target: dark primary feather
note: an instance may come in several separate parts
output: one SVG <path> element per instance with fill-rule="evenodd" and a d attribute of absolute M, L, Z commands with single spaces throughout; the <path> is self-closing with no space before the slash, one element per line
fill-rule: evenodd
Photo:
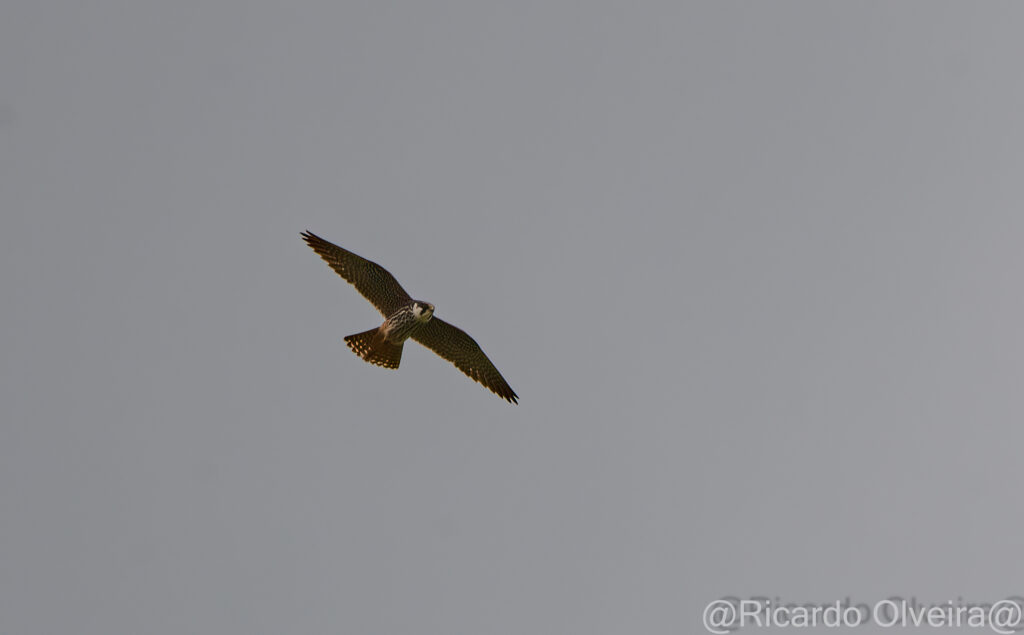
<path fill-rule="evenodd" d="M 412 300 L 392 274 L 378 264 L 365 259 L 306 230 L 301 235 L 306 243 L 336 272 L 351 284 L 386 317 Z"/>
<path fill-rule="evenodd" d="M 440 319 L 435 316 L 421 328 L 412 334 L 412 339 L 422 344 L 453 364 L 468 376 L 488 388 L 496 394 L 512 403 L 518 403 L 518 397 L 472 337 L 460 329 Z"/>

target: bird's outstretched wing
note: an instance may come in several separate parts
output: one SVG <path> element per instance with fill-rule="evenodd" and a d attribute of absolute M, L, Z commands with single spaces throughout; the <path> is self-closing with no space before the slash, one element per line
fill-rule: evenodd
<path fill-rule="evenodd" d="M 518 397 L 472 337 L 460 329 L 434 316 L 431 320 L 413 334 L 412 338 L 452 363 L 469 377 L 480 383 L 511 403 L 518 403 Z"/>
<path fill-rule="evenodd" d="M 310 232 L 306 231 L 301 234 L 306 243 L 336 272 L 351 284 L 387 318 L 399 308 L 408 303 L 411 299 L 392 274 L 378 264 L 365 259 Z"/>

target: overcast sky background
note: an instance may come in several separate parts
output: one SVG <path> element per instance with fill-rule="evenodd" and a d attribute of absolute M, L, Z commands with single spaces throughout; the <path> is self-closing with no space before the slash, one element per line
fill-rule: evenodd
<path fill-rule="evenodd" d="M 697 633 L 704 603 L 724 595 L 768 595 L 795 602 L 874 601 L 896 594 L 928 602 L 997 600 L 1022 593 L 1024 392 L 1024 178 L 1024 7 L 1014 3 L 620 2 L 14 2 L 0 9 L 0 630 L 5 634 L 359 633 L 370 634 Z M 409 345 L 397 373 L 356 359 L 341 338 L 379 324 L 380 315 L 298 238 L 306 228 L 386 266 L 412 294 L 473 335 L 522 398 L 510 407 L 421 346 Z"/>

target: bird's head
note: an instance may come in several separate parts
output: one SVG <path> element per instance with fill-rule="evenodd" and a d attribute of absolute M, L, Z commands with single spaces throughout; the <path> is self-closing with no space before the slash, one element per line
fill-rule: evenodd
<path fill-rule="evenodd" d="M 415 319 L 421 322 L 426 322 L 430 320 L 434 311 L 434 305 L 425 302 L 415 301 L 413 303 L 412 309 Z"/>

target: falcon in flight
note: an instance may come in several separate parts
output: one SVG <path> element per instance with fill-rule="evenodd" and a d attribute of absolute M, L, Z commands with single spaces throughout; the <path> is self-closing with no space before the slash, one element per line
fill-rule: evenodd
<path fill-rule="evenodd" d="M 350 283 L 386 317 L 381 326 L 343 338 L 352 351 L 367 362 L 390 369 L 398 369 L 404 343 L 410 337 L 452 363 L 464 373 L 510 403 L 518 403 L 518 397 L 472 337 L 460 329 L 434 316 L 434 306 L 426 302 L 413 300 L 392 275 L 381 266 L 329 242 L 306 230 L 301 235 L 306 243 L 337 273 Z"/>

